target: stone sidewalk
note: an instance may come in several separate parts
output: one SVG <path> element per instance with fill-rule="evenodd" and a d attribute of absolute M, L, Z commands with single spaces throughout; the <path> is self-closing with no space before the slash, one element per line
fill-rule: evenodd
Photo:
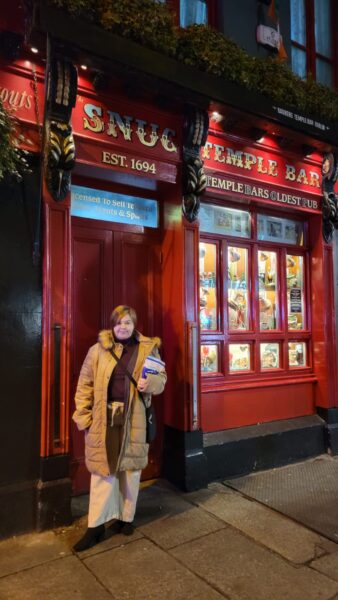
<path fill-rule="evenodd" d="M 338 600 L 338 545 L 271 509 L 258 503 L 219 483 L 212 484 L 206 489 L 188 494 L 180 493 L 163 480 L 141 490 L 137 513 L 135 533 L 129 537 L 117 535 L 85 552 L 76 555 L 71 549 L 86 527 L 86 517 L 77 516 L 72 526 L 64 529 L 15 537 L 0 543 L 0 600 L 36 600 L 40 598 L 54 600 L 82 599 L 87 600 L 215 600 L 225 598 L 233 600 Z M 75 503 L 77 514 L 85 514 L 87 498 Z"/>

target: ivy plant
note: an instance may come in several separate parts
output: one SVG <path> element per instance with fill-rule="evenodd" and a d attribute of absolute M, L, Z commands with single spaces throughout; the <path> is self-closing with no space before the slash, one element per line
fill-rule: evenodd
<path fill-rule="evenodd" d="M 17 180 L 21 179 L 23 173 L 28 171 L 28 164 L 24 155 L 24 152 L 19 149 L 19 141 L 16 130 L 15 122 L 13 117 L 5 108 L 1 99 L 0 100 L 0 182 L 6 178 L 13 178 Z"/>
<path fill-rule="evenodd" d="M 331 89 L 312 80 L 304 81 L 292 72 L 288 65 L 276 59 L 264 59 L 251 56 L 233 41 L 227 38 L 220 32 L 203 25 L 194 25 L 181 29 L 175 26 L 173 13 L 168 3 L 157 0 L 47 0 L 48 3 L 63 9 L 73 16 L 88 19 L 104 29 L 133 40 L 145 46 L 172 57 L 198 70 L 208 72 L 214 75 L 236 83 L 246 89 L 262 94 L 274 102 L 332 121 L 338 120 L 338 95 Z"/>

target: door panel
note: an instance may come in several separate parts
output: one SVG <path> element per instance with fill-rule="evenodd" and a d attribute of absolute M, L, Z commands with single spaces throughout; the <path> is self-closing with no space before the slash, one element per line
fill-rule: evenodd
<path fill-rule="evenodd" d="M 103 223 L 101 228 L 87 219 L 72 219 L 72 247 L 73 253 L 72 278 L 73 318 L 72 341 L 72 391 L 74 396 L 77 381 L 82 363 L 90 346 L 96 342 L 98 330 L 109 327 L 109 319 L 112 309 L 119 304 L 126 304 L 135 308 L 138 316 L 137 328 L 147 336 L 161 335 L 160 321 L 161 291 L 157 233 L 153 231 L 146 233 L 132 233 L 115 230 L 111 223 Z M 72 452 L 71 469 L 74 495 L 84 493 L 89 489 L 89 476 L 84 465 L 84 437 L 82 432 L 78 432 L 76 426 L 72 423 L 71 432 Z M 149 464 L 143 473 L 143 480 L 160 476 L 162 436 L 162 408 L 155 398 L 154 402 L 157 414 L 159 434 L 150 449 Z"/>
<path fill-rule="evenodd" d="M 98 331 L 102 328 L 102 324 L 105 320 L 105 296 L 107 288 L 111 290 L 111 278 L 109 268 L 107 274 L 107 261 L 111 252 L 111 232 L 95 230 L 81 228 L 73 228 L 72 245 L 73 266 L 72 271 L 73 326 L 72 331 L 72 393 L 71 412 L 75 410 L 74 397 L 78 377 L 84 359 L 90 346 L 96 342 Z M 72 421 L 71 430 L 72 453 L 71 468 L 71 475 L 74 487 L 78 493 L 88 490 L 89 476 L 84 463 L 84 433 L 79 431 Z"/>

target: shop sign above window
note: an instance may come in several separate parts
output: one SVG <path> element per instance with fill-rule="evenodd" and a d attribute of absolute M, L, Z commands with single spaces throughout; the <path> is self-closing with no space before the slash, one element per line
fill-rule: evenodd
<path fill-rule="evenodd" d="M 148 227 L 153 228 L 158 227 L 158 204 L 156 200 L 120 194 L 73 185 L 71 189 L 71 215 L 89 219 L 101 220 Z"/>

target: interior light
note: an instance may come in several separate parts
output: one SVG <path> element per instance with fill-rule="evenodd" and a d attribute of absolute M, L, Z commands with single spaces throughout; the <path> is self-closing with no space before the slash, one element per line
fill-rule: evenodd
<path fill-rule="evenodd" d="M 35 54 L 39 53 L 38 52 L 38 49 L 35 47 L 31 47 L 31 52 Z"/>
<path fill-rule="evenodd" d="M 82 66 L 81 64 L 81 69 L 83 70 L 87 70 L 87 65 L 83 64 Z"/>

